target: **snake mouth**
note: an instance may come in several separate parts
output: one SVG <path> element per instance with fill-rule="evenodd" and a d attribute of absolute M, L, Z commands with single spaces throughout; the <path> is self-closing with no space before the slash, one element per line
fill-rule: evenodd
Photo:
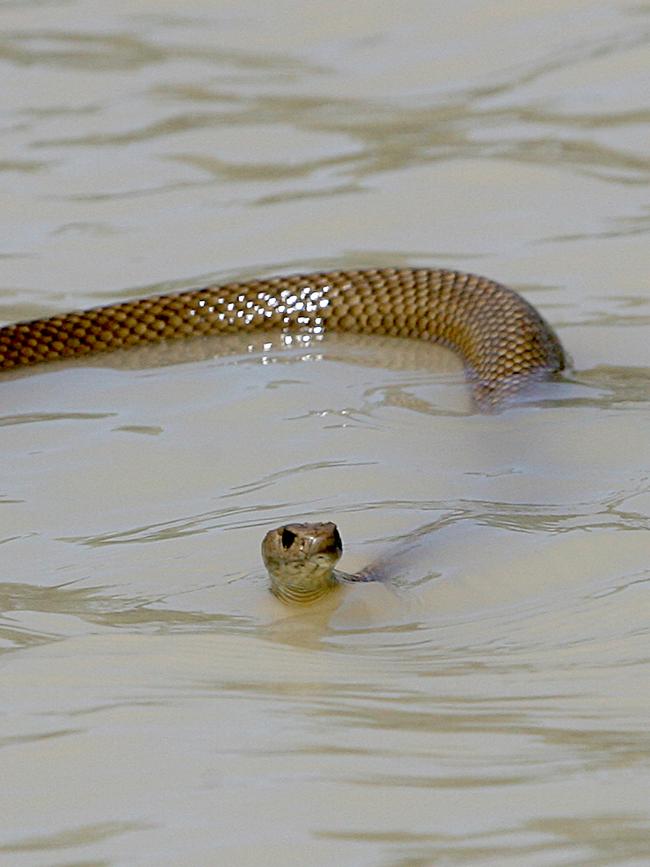
<path fill-rule="evenodd" d="M 342 542 L 338 529 L 333 522 L 292 524 L 284 525 L 268 532 L 262 543 L 262 556 L 269 575 L 271 591 L 284 602 L 311 602 L 323 596 L 338 584 L 333 570 L 342 553 Z"/>

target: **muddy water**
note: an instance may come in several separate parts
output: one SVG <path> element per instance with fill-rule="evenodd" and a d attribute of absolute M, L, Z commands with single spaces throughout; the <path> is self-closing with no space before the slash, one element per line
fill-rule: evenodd
<path fill-rule="evenodd" d="M 479 271 L 520 289 L 552 321 L 575 363 L 567 377 L 499 416 L 483 417 L 473 409 L 457 362 L 442 350 L 390 341 L 342 339 L 206 342 L 1 377 L 1 511 L 1 864 L 54 865 L 641 865 L 649 858 L 650 369 L 648 89 L 650 6 L 639 2 L 526 2 L 295 3 L 54 0 L 0 4 L 0 66 L 2 101 L 0 314 L 6 321 L 230 277 L 319 267 L 408 263 Z M 297 517 L 336 519 L 347 544 L 342 567 L 353 571 L 377 557 L 394 558 L 392 583 L 355 588 L 305 612 L 284 608 L 267 595 L 257 548 L 266 528 Z"/>

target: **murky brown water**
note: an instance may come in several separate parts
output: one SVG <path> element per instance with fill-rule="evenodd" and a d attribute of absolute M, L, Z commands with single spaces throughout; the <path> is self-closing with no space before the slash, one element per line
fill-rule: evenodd
<path fill-rule="evenodd" d="M 493 418 L 474 413 L 457 363 L 444 351 L 390 341 L 201 343 L 1 378 L 2 522 L 0 862 L 13 867 L 63 865 L 646 865 L 650 859 L 650 455 L 649 130 L 650 6 L 642 1 L 328 2 L 3 0 L 0 4 L 2 239 L 0 250 L 0 316 L 10 320 L 234 276 L 343 265 L 418 264 L 476 270 L 519 288 L 552 320 L 576 365 L 565 383 L 542 387 L 526 404 Z M 337 519 L 348 547 L 341 567 L 351 570 L 414 541 L 393 586 L 363 586 L 310 611 L 284 609 L 268 597 L 259 561 L 259 540 L 267 528 L 296 517 Z"/>

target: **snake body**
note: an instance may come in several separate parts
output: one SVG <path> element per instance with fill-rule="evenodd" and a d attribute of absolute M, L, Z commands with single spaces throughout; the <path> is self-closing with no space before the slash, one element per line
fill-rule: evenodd
<path fill-rule="evenodd" d="M 403 268 L 344 270 L 252 280 L 135 300 L 6 326 L 0 329 L 0 370 L 188 336 L 279 329 L 320 333 L 326 330 L 426 339 L 447 345 L 462 354 L 478 405 L 484 409 L 497 406 L 531 380 L 543 378 L 564 367 L 564 354 L 558 339 L 536 310 L 513 290 L 483 277 L 447 270 Z"/>
<path fill-rule="evenodd" d="M 495 409 L 531 381 L 545 378 L 564 368 L 565 358 L 560 342 L 539 313 L 516 292 L 489 279 L 456 271 L 407 268 L 386 268 L 363 270 L 341 270 L 267 278 L 118 303 L 83 311 L 0 327 L 0 370 L 182 337 L 277 329 L 317 333 L 332 331 L 425 339 L 447 345 L 462 355 L 477 405 L 484 410 Z M 339 583 L 333 568 L 341 553 L 340 537 L 334 524 L 297 525 L 284 526 L 268 533 L 262 546 L 274 593 L 285 601 L 313 601 Z"/>

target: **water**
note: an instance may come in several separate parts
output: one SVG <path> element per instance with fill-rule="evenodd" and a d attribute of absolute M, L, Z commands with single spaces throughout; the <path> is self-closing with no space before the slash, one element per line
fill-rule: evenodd
<path fill-rule="evenodd" d="M 10 865 L 400 865 L 643 865 L 650 854 L 649 626 L 650 517 L 647 84 L 650 6 L 633 2 L 355 3 L 113 1 L 0 2 L 0 68 L 3 80 L 1 314 L 6 321 L 234 277 L 334 266 L 413 264 L 475 270 L 519 288 L 554 325 L 575 364 L 563 382 L 542 387 L 523 404 L 495 417 L 475 413 L 456 360 L 443 350 L 390 340 L 201 341 L 2 377 L 1 578 L 2 772 L 0 863 Z M 347 571 L 405 548 L 393 584 L 357 587 L 307 611 L 286 609 L 267 595 L 258 554 L 265 530 L 294 518 L 335 519 L 343 533 Z"/>

